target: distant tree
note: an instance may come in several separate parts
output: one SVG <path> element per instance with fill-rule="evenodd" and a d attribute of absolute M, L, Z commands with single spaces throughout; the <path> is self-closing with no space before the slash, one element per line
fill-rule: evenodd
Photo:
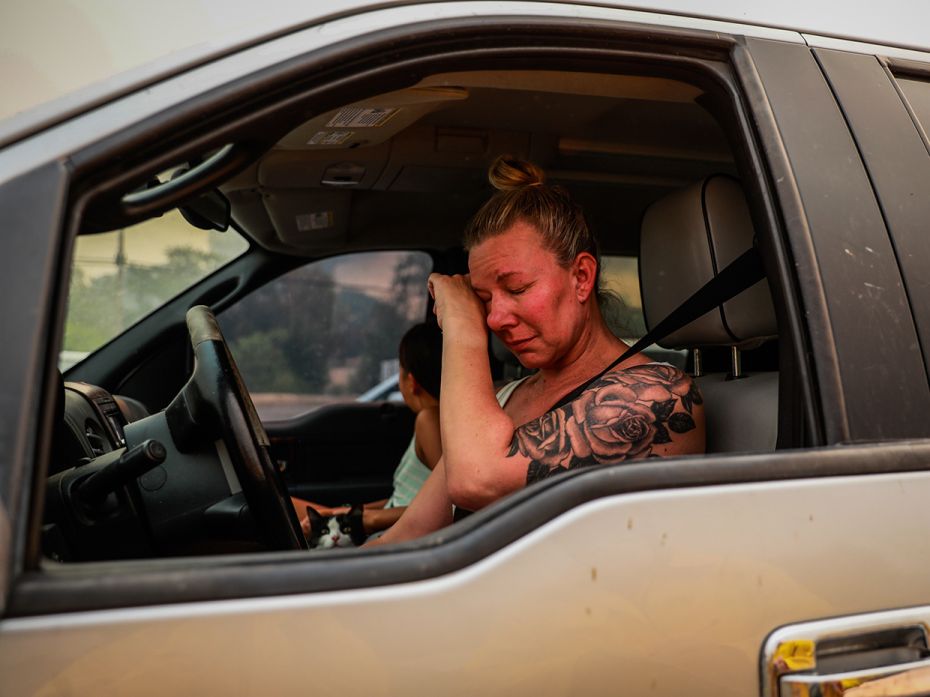
<path fill-rule="evenodd" d="M 165 262 L 154 265 L 124 264 L 116 267 L 113 272 L 91 278 L 78 265 L 74 269 L 70 283 L 68 311 L 64 347 L 68 350 L 91 351 L 99 347 L 215 269 L 223 261 L 219 255 L 183 247 L 167 249 Z"/>
<path fill-rule="evenodd" d="M 231 350 L 242 374 L 249 392 L 269 392 L 302 393 L 310 391 L 304 377 L 294 372 L 290 365 L 286 352 L 282 347 L 287 345 L 286 329 L 281 328 L 276 330 L 256 332 L 236 338 L 235 343 L 231 345 Z"/>
<path fill-rule="evenodd" d="M 627 304 L 619 294 L 612 290 L 602 293 L 599 299 L 603 316 L 608 327 L 617 337 L 624 339 L 639 338 L 646 334 L 645 322 L 642 311 Z"/>
<path fill-rule="evenodd" d="M 78 351 L 92 351 L 117 334 L 121 329 L 116 315 L 112 312 L 107 312 L 103 309 L 112 304 L 115 288 L 115 274 L 102 277 L 90 282 L 80 267 L 75 267 L 70 280 L 66 326 L 65 326 L 64 349 Z"/>
<path fill-rule="evenodd" d="M 317 264 L 309 264 L 274 280 L 255 291 L 221 314 L 219 322 L 250 389 L 259 392 L 291 391 L 298 392 L 323 392 L 327 388 L 333 329 L 333 303 L 334 285 L 331 275 Z M 274 375 L 277 370 L 287 377 L 280 379 Z M 282 390 L 284 382 L 292 386 Z"/>
<path fill-rule="evenodd" d="M 432 269 L 432 260 L 427 254 L 420 252 L 414 252 L 405 255 L 398 260 L 394 270 L 392 286 L 394 303 L 399 315 L 404 319 L 412 323 L 423 321 L 426 304 L 426 281 Z"/>

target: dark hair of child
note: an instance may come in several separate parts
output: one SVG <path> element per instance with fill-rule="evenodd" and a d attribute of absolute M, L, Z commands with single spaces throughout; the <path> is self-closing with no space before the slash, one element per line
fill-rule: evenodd
<path fill-rule="evenodd" d="M 413 326 L 401 339 L 398 352 L 400 365 L 407 372 L 412 374 L 420 386 L 433 397 L 438 399 L 440 394 L 442 347 L 442 335 L 436 322 L 425 322 Z"/>

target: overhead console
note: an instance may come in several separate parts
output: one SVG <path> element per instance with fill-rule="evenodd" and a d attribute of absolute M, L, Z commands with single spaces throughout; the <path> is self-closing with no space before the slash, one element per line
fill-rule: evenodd
<path fill-rule="evenodd" d="M 682 186 L 706 174 L 732 171 L 732 157 L 720 126 L 699 103 L 703 91 L 691 84 L 659 77 L 578 72 L 481 70 L 435 74 L 411 87 L 377 95 L 322 113 L 294 128 L 255 165 L 222 187 L 232 201 L 235 217 L 270 248 L 291 253 L 319 253 L 361 245 L 372 223 L 379 226 L 398 225 L 398 243 L 414 244 L 423 238 L 453 246 L 467 218 L 487 195 L 486 168 L 497 154 L 508 153 L 543 165 L 552 181 L 583 187 L 617 186 L 616 200 L 624 199 L 624 189 L 636 188 L 630 195 L 635 202 L 655 195 Z M 639 216 L 639 209 L 629 212 L 630 221 Z"/>
<path fill-rule="evenodd" d="M 469 94 L 467 89 L 457 86 L 418 86 L 372 97 L 317 116 L 298 127 L 280 141 L 278 148 L 286 150 L 317 150 L 352 149 L 377 145 L 383 143 L 421 119 L 425 115 L 443 108 L 449 104 L 467 99 Z"/>

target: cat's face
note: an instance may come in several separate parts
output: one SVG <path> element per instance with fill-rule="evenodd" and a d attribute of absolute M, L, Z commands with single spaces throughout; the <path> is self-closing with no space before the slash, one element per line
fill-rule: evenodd
<path fill-rule="evenodd" d="M 323 549 L 343 547 L 356 547 L 364 542 L 365 536 L 361 521 L 361 508 L 354 507 L 349 513 L 330 517 L 319 516 L 312 508 L 308 508 L 311 531 L 308 541 L 311 548 Z"/>
<path fill-rule="evenodd" d="M 325 548 L 355 546 L 347 532 L 343 530 L 337 517 L 330 517 L 323 519 L 321 525 L 318 535 L 311 535 L 311 545 L 316 548 Z"/>

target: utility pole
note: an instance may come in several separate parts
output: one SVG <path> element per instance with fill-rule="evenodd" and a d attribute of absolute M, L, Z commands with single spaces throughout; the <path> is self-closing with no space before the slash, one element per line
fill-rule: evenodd
<path fill-rule="evenodd" d="M 119 325 L 120 330 L 126 326 L 125 317 L 126 277 L 126 259 L 125 252 L 124 231 L 122 228 L 117 231 L 117 247 L 115 259 L 117 276 L 117 298 Z"/>

